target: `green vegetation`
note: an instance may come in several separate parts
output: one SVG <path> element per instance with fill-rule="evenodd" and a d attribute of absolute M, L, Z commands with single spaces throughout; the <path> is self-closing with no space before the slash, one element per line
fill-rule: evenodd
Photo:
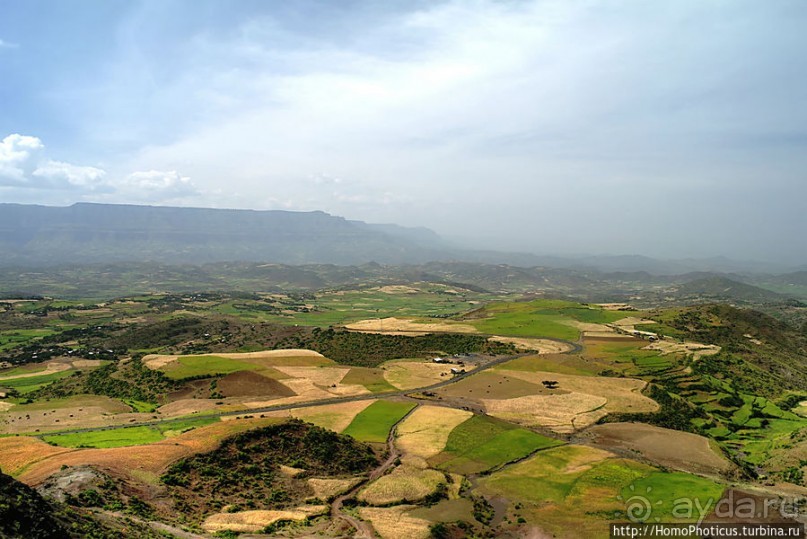
<path fill-rule="evenodd" d="M 138 356 L 125 363 L 110 363 L 94 370 L 87 372 L 74 372 L 72 376 L 64 378 L 58 382 L 42 389 L 31 395 L 34 399 L 51 398 L 61 398 L 73 395 L 84 394 L 102 395 L 114 398 L 143 403 L 156 404 L 165 399 L 166 394 L 181 387 L 177 382 L 166 377 L 162 372 L 149 369 L 144 365 Z"/>
<path fill-rule="evenodd" d="M 391 428 L 414 408 L 415 404 L 407 402 L 402 402 L 378 400 L 366 408 L 356 416 L 343 433 L 363 442 L 383 443 L 387 441 Z"/>
<path fill-rule="evenodd" d="M 397 390 L 383 376 L 384 371 L 380 369 L 353 367 L 344 377 L 341 382 L 343 384 L 351 384 L 362 385 L 370 391 L 376 393 Z"/>
<path fill-rule="evenodd" d="M 15 378 L 7 380 L 0 380 L 0 387 L 14 390 L 21 395 L 26 395 L 51 384 L 56 381 L 70 376 L 73 372 L 68 370 L 48 374 L 39 376 L 32 376 L 21 378 Z"/>
<path fill-rule="evenodd" d="M 702 515 L 700 511 L 707 515 L 721 498 L 725 487 L 708 479 L 689 474 L 677 472 L 665 472 L 657 471 L 637 479 L 629 486 L 623 488 L 621 494 L 623 500 L 628 500 L 633 496 L 642 496 L 648 500 L 652 509 L 651 519 L 659 519 L 663 522 L 697 521 Z"/>
<path fill-rule="evenodd" d="M 147 444 L 165 439 L 167 435 L 173 435 L 207 425 L 218 421 L 219 418 L 201 417 L 186 420 L 165 422 L 152 426 L 138 426 L 77 433 L 45 435 L 41 438 L 50 444 L 64 447 L 87 448 L 102 448 L 132 446 Z"/>
<path fill-rule="evenodd" d="M 175 361 L 170 363 L 161 369 L 166 376 L 174 380 L 179 380 L 187 378 L 218 375 L 247 370 L 259 370 L 258 366 L 254 364 L 218 356 L 182 356 Z"/>
<path fill-rule="evenodd" d="M 484 416 L 474 415 L 458 426 L 450 433 L 445 450 L 432 460 L 440 468 L 452 472 L 465 474 L 482 472 L 524 457 L 535 451 L 563 444 L 560 441 L 542 436 L 531 431 L 517 427 L 504 421 Z"/>
<path fill-rule="evenodd" d="M 345 436 L 308 424 L 295 420 L 248 431 L 226 439 L 217 450 L 183 459 L 172 465 L 160 480 L 168 487 L 177 512 L 197 518 L 228 505 L 236 509 L 272 509 L 300 503 L 312 493 L 304 481 L 307 476 L 339 476 L 365 473 L 379 463 L 370 447 Z M 306 473 L 293 477 L 280 472 L 281 465 L 304 469 Z"/>
<path fill-rule="evenodd" d="M 314 350 L 341 364 L 369 367 L 376 367 L 385 361 L 393 359 L 420 357 L 436 354 L 450 355 L 459 354 L 481 353 L 498 355 L 515 353 L 515 348 L 510 344 L 489 342 L 486 337 L 463 334 L 431 334 L 420 336 L 385 335 L 339 331 L 333 329 L 321 330 L 315 327 L 310 334 L 295 334 L 278 343 L 278 348 L 306 348 Z"/>

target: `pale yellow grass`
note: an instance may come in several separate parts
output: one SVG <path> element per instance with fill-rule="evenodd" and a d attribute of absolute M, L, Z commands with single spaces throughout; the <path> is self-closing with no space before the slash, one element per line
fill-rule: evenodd
<path fill-rule="evenodd" d="M 607 414 L 603 408 L 607 402 L 604 397 L 575 393 L 552 395 L 533 395 L 504 400 L 490 399 L 483 399 L 482 402 L 490 415 L 529 427 L 545 427 L 559 433 L 569 433 L 581 428 L 589 426 Z"/>
<path fill-rule="evenodd" d="M 672 353 L 682 353 L 693 356 L 693 360 L 698 360 L 704 357 L 714 355 L 721 351 L 721 347 L 716 345 L 708 345 L 692 342 L 685 342 L 681 343 L 665 339 L 650 344 L 643 349 L 660 351 L 662 356 Z"/>
<path fill-rule="evenodd" d="M 621 327 L 632 327 L 637 325 L 646 324 L 652 324 L 657 323 L 653 320 L 645 319 L 632 316 L 629 316 L 613 322 L 613 325 Z"/>
<path fill-rule="evenodd" d="M 4 402 L 0 402 L 0 412 L 4 412 L 9 410 L 10 409 L 14 406 L 12 403 Z"/>
<path fill-rule="evenodd" d="M 291 477 L 295 477 L 300 474 L 305 472 L 305 469 L 292 467 L 284 465 L 279 465 L 279 471 L 284 475 Z"/>
<path fill-rule="evenodd" d="M 40 460 L 60 454 L 75 451 L 75 449 L 52 446 L 36 438 L 30 437 L 4 437 L 0 439 L 0 469 L 4 473 L 17 476 L 20 473 L 27 467 Z"/>
<path fill-rule="evenodd" d="M 5 380 L 14 380 L 34 377 L 47 375 L 65 371 L 71 368 L 70 364 L 61 362 L 51 362 L 46 364 L 45 370 L 10 376 L 6 376 L 0 377 L 0 381 Z"/>
<path fill-rule="evenodd" d="M 377 288 L 377 290 L 383 293 L 391 294 L 408 293 L 406 294 L 417 293 L 421 291 L 416 288 L 404 285 L 388 285 Z"/>
<path fill-rule="evenodd" d="M 89 368 L 98 367 L 102 365 L 104 361 L 100 360 L 79 359 L 71 362 L 71 365 L 75 368 Z"/>
<path fill-rule="evenodd" d="M 256 510 L 231 513 L 219 513 L 212 515 L 205 519 L 201 526 L 205 531 L 214 532 L 226 530 L 251 533 L 259 532 L 267 526 L 281 520 L 291 520 L 298 521 L 327 512 L 329 507 L 322 505 L 303 506 L 290 510 Z"/>
<path fill-rule="evenodd" d="M 396 334 L 423 334 L 437 332 L 470 333 L 475 333 L 479 331 L 476 328 L 468 324 L 445 322 L 419 322 L 414 320 L 390 317 L 386 318 L 362 320 L 345 325 L 346 329 L 369 333 Z"/>
<path fill-rule="evenodd" d="M 329 405 L 294 409 L 267 413 L 266 415 L 270 417 L 279 417 L 296 418 L 336 432 L 341 432 L 346 429 L 356 416 L 374 401 L 369 400 L 342 403 Z"/>
<path fill-rule="evenodd" d="M 217 400 L 209 399 L 181 399 L 162 406 L 156 410 L 163 416 L 175 416 L 186 415 L 220 408 L 216 404 Z"/>
<path fill-rule="evenodd" d="M 219 353 L 199 354 L 193 356 L 211 356 L 222 357 L 230 359 L 254 360 L 279 358 L 284 357 L 313 357 L 324 358 L 324 356 L 318 352 L 312 350 L 302 349 L 283 349 L 279 350 L 272 350 L 238 353 Z M 162 355 L 150 354 L 143 357 L 143 363 L 148 367 L 154 370 L 158 369 L 175 361 L 179 358 L 184 356 L 178 355 Z"/>
<path fill-rule="evenodd" d="M 547 354 L 564 353 L 573 349 L 572 345 L 556 341 L 546 339 L 497 336 L 489 337 L 490 341 L 514 344 L 518 349 L 525 350 L 533 350 L 540 354 Z"/>
<path fill-rule="evenodd" d="M 299 378 L 309 380 L 315 384 L 328 387 L 329 386 L 339 384 L 344 377 L 349 372 L 350 368 L 322 367 L 288 366 L 275 366 L 274 368 L 279 371 L 295 378 Z"/>
<path fill-rule="evenodd" d="M 312 478 L 307 481 L 313 492 L 314 497 L 326 501 L 331 499 L 343 493 L 348 491 L 363 479 L 360 478 L 334 479 Z"/>
<path fill-rule="evenodd" d="M 444 474 L 435 470 L 422 468 L 406 464 L 401 464 L 390 473 L 378 479 L 359 492 L 358 499 L 371 505 L 387 505 L 406 500 L 415 501 L 422 499 L 435 491 L 439 483 L 446 483 Z"/>
<path fill-rule="evenodd" d="M 427 539 L 431 536 L 429 529 L 432 523 L 424 519 L 413 517 L 406 513 L 410 510 L 414 509 L 418 506 L 402 505 L 396 507 L 384 508 L 363 507 L 358 510 L 361 518 L 370 522 L 382 539 Z"/>
<path fill-rule="evenodd" d="M 419 407 L 398 426 L 396 444 L 404 453 L 417 456 L 426 459 L 438 454 L 444 449 L 450 433 L 454 428 L 471 416 L 471 412 L 457 409 L 426 405 Z"/>
<path fill-rule="evenodd" d="M 432 385 L 446 379 L 450 372 L 450 366 L 428 362 L 422 361 L 395 361 L 384 364 L 384 377 L 389 383 L 397 388 L 407 390 Z"/>
<path fill-rule="evenodd" d="M 544 380 L 553 380 L 558 382 L 558 388 L 562 390 L 605 398 L 607 402 L 604 406 L 604 412 L 609 413 L 619 412 L 632 413 L 654 412 L 658 410 L 658 405 L 651 399 L 645 396 L 641 392 L 646 386 L 646 382 L 639 379 L 583 376 L 545 372 L 531 372 L 508 370 L 507 375 L 540 385 Z"/>
<path fill-rule="evenodd" d="M 592 332 L 615 333 L 615 330 L 606 325 L 602 324 L 590 323 L 581 322 L 576 320 L 563 320 L 562 322 L 567 325 L 574 327 L 580 330 L 585 333 L 588 332 Z"/>

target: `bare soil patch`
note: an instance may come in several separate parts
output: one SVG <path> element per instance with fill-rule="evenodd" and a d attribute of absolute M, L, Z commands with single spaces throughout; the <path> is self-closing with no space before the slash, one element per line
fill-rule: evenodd
<path fill-rule="evenodd" d="M 217 386 L 217 390 L 225 397 L 233 397 L 256 396 L 272 398 L 288 397 L 296 395 L 289 387 L 278 381 L 261 375 L 251 371 L 242 371 L 240 372 L 232 373 L 219 380 Z"/>
<path fill-rule="evenodd" d="M 732 463 L 714 451 L 707 438 L 695 434 L 672 430 L 640 423 L 612 423 L 592 426 L 585 434 L 596 445 L 612 450 L 625 450 L 639 453 L 648 460 L 664 466 L 694 473 L 720 474 L 730 472 L 733 468 Z"/>

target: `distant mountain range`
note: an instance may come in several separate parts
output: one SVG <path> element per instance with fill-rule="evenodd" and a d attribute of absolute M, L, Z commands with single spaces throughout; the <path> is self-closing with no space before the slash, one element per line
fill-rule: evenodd
<path fill-rule="evenodd" d="M 660 260 L 638 255 L 565 257 L 465 249 L 457 247 L 425 227 L 410 228 L 391 224 L 371 224 L 330 215 L 321 211 L 307 212 L 234 210 L 78 203 L 68 207 L 9 204 L 0 204 L 0 267 L 28 267 L 135 262 L 166 264 L 204 264 L 220 262 L 263 262 L 294 265 L 313 264 L 359 265 L 374 262 L 385 264 L 421 264 L 433 261 L 452 261 L 530 267 L 575 269 L 580 272 L 643 272 L 657 276 L 703 272 L 778 273 L 780 269 L 769 265 L 718 258 L 694 260 Z"/>

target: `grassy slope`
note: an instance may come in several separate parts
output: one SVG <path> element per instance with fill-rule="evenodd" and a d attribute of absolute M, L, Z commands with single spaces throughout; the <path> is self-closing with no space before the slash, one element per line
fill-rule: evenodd
<path fill-rule="evenodd" d="M 386 443 L 391 427 L 407 414 L 416 404 L 410 403 L 379 400 L 372 404 L 356 416 L 343 433 L 363 442 Z"/>

